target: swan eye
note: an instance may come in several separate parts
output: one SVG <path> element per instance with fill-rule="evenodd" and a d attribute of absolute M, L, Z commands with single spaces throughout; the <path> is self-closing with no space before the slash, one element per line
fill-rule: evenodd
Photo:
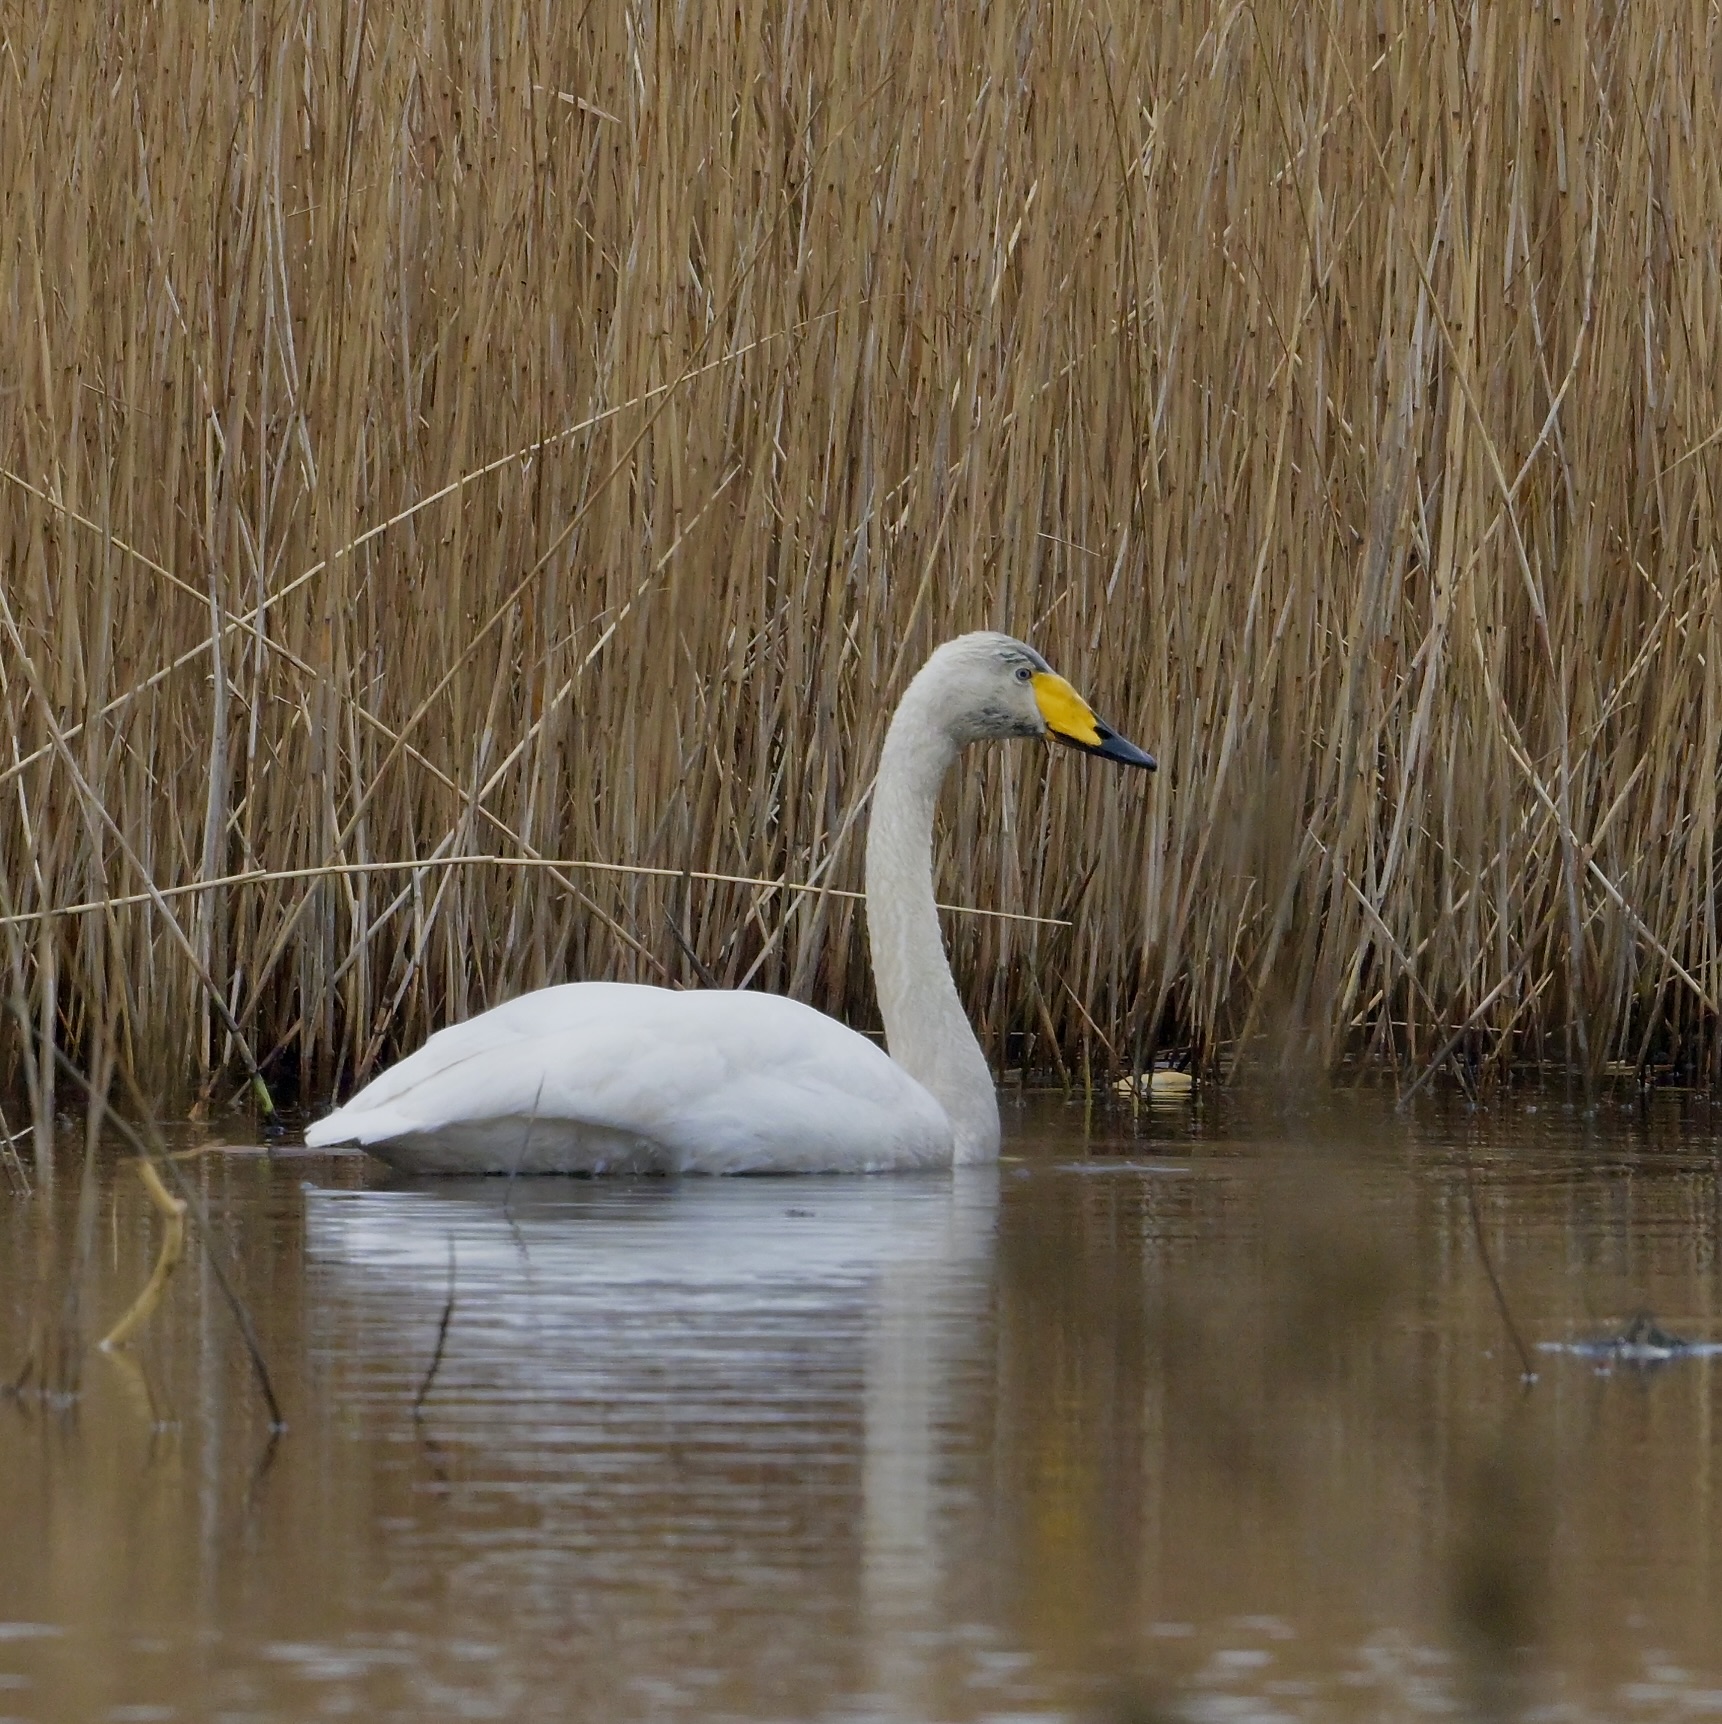
<path fill-rule="evenodd" d="M 1026 684 L 1031 682 L 1033 673 L 1028 666 L 1024 665 L 1018 667 L 1015 672 L 1015 678 L 1019 683 Z"/>

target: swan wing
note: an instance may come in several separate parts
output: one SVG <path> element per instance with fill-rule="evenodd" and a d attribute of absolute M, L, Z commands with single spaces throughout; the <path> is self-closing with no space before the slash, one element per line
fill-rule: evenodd
<path fill-rule="evenodd" d="M 421 1172 L 656 1171 L 667 1172 L 866 1171 L 950 1163 L 950 1121 L 928 1092 L 867 1039 L 799 1002 L 760 993 L 714 990 L 680 992 L 627 984 L 579 983 L 536 991 L 438 1033 L 306 1134 L 311 1146 L 359 1143 L 404 1170 Z"/>

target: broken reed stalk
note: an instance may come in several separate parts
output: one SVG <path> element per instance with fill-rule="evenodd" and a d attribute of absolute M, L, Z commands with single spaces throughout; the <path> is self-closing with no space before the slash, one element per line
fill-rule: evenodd
<path fill-rule="evenodd" d="M 449 1019 L 548 981 L 689 975 L 798 993 L 864 1027 L 874 1022 L 850 841 L 892 701 L 938 638 L 977 625 L 1026 634 L 1165 769 L 1125 786 L 1070 758 L 1003 750 L 951 789 L 938 848 L 941 896 L 985 906 L 948 926 L 959 978 L 994 1058 L 1088 1072 L 1154 1034 L 1202 1063 L 1241 1037 L 1320 1068 L 1356 1054 L 1424 1073 L 1468 1046 L 1467 1074 L 1625 1058 L 1722 1073 L 1718 770 L 1722 763 L 1722 386 L 1704 336 L 1722 317 L 1709 251 L 1722 152 L 1717 22 L 1701 11 L 1260 4 L 1123 9 L 1100 26 L 1021 5 L 912 13 L 871 0 L 787 24 L 760 0 L 657 20 L 648 55 L 627 7 L 454 16 L 435 33 L 383 0 L 358 25 L 326 0 L 268 20 L 173 0 L 119 21 L 1 1 L 0 130 L 0 462 L 0 868 L 9 890 L 0 1088 L 22 1080 L 51 1119 L 54 1045 L 89 1046 L 111 1020 L 127 1061 L 208 1086 L 211 1067 L 279 1047 L 311 1103 Z M 1044 913 L 1080 900 L 1083 914 L 1051 941 Z"/>
<path fill-rule="evenodd" d="M 164 1223 L 161 1245 L 151 1275 L 131 1305 L 98 1344 L 101 1351 L 109 1351 L 125 1345 L 156 1309 L 174 1270 L 182 1258 L 184 1245 L 186 1202 L 168 1192 L 151 1161 L 144 1159 L 135 1163 L 140 1179 Z"/>
<path fill-rule="evenodd" d="M 248 1309 L 229 1279 L 208 1220 L 195 1193 L 170 1155 L 159 1145 L 146 1140 L 147 1124 L 142 1132 L 98 1097 L 84 1074 L 58 1046 L 53 1055 L 61 1071 L 75 1083 L 92 1107 L 103 1107 L 103 1118 L 121 1137 L 139 1160 L 140 1170 L 148 1168 L 169 1203 L 178 1202 L 180 1222 L 190 1215 L 207 1263 L 238 1330 L 268 1415 L 270 1432 L 279 1433 L 288 1428 Z M 178 1197 L 168 1196 L 160 1177 L 165 1172 Z M 111 1334 L 101 1345 L 121 1345 Z M 147 1120 L 147 1111 L 140 1106 L 140 1118 Z"/>

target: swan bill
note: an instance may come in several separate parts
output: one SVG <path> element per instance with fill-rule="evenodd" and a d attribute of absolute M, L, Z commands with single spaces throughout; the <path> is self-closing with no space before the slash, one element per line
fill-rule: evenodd
<path fill-rule="evenodd" d="M 1152 771 L 1158 767 L 1155 758 L 1128 741 L 1102 722 L 1068 681 L 1054 672 L 1037 672 L 1033 678 L 1036 701 L 1050 734 L 1061 742 L 1102 758 Z"/>

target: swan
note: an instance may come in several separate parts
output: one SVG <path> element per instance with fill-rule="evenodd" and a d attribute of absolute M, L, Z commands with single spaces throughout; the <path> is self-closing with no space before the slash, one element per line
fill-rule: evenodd
<path fill-rule="evenodd" d="M 962 1006 L 943 948 L 933 890 L 932 829 L 940 784 L 963 749 L 980 741 L 1046 736 L 1110 761 L 1153 771 L 1156 760 L 1101 722 L 1074 688 L 1032 648 L 1004 634 L 977 631 L 938 647 L 907 687 L 886 734 L 874 787 L 866 853 L 866 914 L 873 969 L 889 1051 L 804 1003 L 758 992 L 582 982 L 538 989 L 439 1032 L 306 1132 L 309 1147 L 357 1145 L 403 1172 L 416 1174 L 877 1172 L 991 1161 L 999 1151 L 999 1117 L 991 1073 Z"/>

